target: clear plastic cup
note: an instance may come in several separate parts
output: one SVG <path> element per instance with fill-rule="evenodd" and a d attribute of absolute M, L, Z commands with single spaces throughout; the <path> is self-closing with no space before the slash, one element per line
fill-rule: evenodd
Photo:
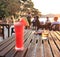
<path fill-rule="evenodd" d="M 22 23 L 18 22 L 17 21 L 14 25 L 15 30 L 16 42 L 15 49 L 18 50 L 23 50 L 24 48 L 24 43 L 23 45 L 24 41 L 24 25 Z"/>

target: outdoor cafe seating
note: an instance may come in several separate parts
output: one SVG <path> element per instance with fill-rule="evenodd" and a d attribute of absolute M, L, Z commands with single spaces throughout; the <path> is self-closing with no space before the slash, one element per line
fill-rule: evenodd
<path fill-rule="evenodd" d="M 15 35 L 12 36 L 7 39 L 3 40 L 5 41 L 0 42 L 0 57 L 60 57 L 60 32 L 58 31 L 49 31 L 49 34 L 47 38 L 45 39 L 42 38 L 42 35 L 38 35 L 40 36 L 34 34 L 34 31 L 32 30 L 27 30 L 29 29 L 25 30 L 24 35 L 24 50 L 18 50 L 20 51 L 15 50 L 15 48 L 16 42 L 14 41 L 16 41 L 15 36 Z M 47 56 L 47 54 L 48 54 L 48 55 Z"/>
<path fill-rule="evenodd" d="M 12 35 L 12 29 L 13 27 L 12 26 L 13 24 L 1 23 L 0 24 L 0 36 L 4 39 Z"/>
<path fill-rule="evenodd" d="M 60 24 L 55 24 L 51 26 L 51 30 L 58 31 L 60 31 Z"/>
<path fill-rule="evenodd" d="M 7 39 L 5 39 L 1 42 L 0 43 L 0 57 L 60 57 L 60 31 L 56 30 L 58 31 L 50 30 L 52 31 L 48 30 L 40 30 L 36 33 L 35 34 L 35 30 L 29 29 L 24 29 L 24 44 L 23 42 L 24 46 L 24 50 L 17 50 L 15 49 L 16 43 L 16 34 L 10 36 L 10 30 L 11 28 L 10 28 L 12 24 L 8 24 L 4 23 L 6 24 L 3 23 L 1 24 L 0 24 L 3 28 L 4 31 L 5 28 L 3 27 L 7 26 L 8 34 L 6 35 L 8 35 Z M 14 26 L 12 26 L 12 27 L 11 35 L 14 31 Z M 20 34 L 19 36 L 21 36 Z M 48 54 L 48 55 L 47 56 L 47 54 Z"/>

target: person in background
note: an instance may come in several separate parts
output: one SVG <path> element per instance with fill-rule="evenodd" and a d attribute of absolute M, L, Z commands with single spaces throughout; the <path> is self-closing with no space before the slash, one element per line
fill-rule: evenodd
<path fill-rule="evenodd" d="M 32 22 L 33 26 L 33 29 L 36 29 L 36 22 L 35 24 L 36 20 L 35 15 L 34 18 Z"/>
<path fill-rule="evenodd" d="M 47 18 L 46 16 L 47 19 L 45 23 L 45 29 L 51 30 L 50 29 L 51 23 L 48 16 Z"/>
<path fill-rule="evenodd" d="M 59 20 L 58 22 L 58 17 L 54 17 L 54 21 L 51 25 L 51 27 L 54 31 L 59 30 L 60 30 L 60 26 L 59 28 L 60 24 Z"/>
<path fill-rule="evenodd" d="M 28 28 L 30 29 L 31 23 L 31 13 L 29 12 L 27 16 L 27 20 L 29 24 Z"/>
<path fill-rule="evenodd" d="M 39 16 L 35 16 L 35 25 L 37 30 L 39 30 L 40 26 Z"/>

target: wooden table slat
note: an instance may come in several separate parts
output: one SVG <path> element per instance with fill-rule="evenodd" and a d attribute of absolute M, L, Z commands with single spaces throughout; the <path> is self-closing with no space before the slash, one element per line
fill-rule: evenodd
<path fill-rule="evenodd" d="M 17 53 L 15 57 L 22 57 L 26 54 L 24 53 L 26 52 L 31 40 L 33 36 L 33 34 L 32 32 L 30 36 L 29 34 L 28 40 L 27 38 L 27 42 L 26 40 L 24 47 L 25 45 L 24 49 L 25 47 L 24 51 L 21 52 L 21 51 Z"/>
<path fill-rule="evenodd" d="M 14 37 L 10 38 L 9 36 L 9 38 L 4 40 L 4 41 L 0 43 L 0 57 L 60 57 L 60 39 L 59 41 L 60 36 L 60 32 L 58 31 L 49 31 L 49 34 L 48 39 L 42 39 L 42 36 L 40 35 L 35 35 L 33 30 L 25 30 L 24 33 L 24 50 L 22 51 L 16 51 L 15 49 L 15 35 L 13 35 Z"/>
<path fill-rule="evenodd" d="M 36 40 L 37 39 L 33 38 L 31 43 L 30 44 L 28 48 L 28 50 L 25 57 L 34 57 L 36 52 Z"/>
<path fill-rule="evenodd" d="M 12 50 L 13 45 L 14 47 L 15 42 L 16 41 L 13 42 L 7 47 L 0 52 L 0 56 L 4 56 L 11 48 Z"/>
<path fill-rule="evenodd" d="M 60 57 L 60 53 L 57 48 L 53 40 L 49 40 L 49 41 L 53 54 L 54 57 Z M 52 34 L 52 33 L 51 32 L 51 34 Z"/>
<path fill-rule="evenodd" d="M 56 41 L 57 39 L 54 35 L 54 31 L 49 32 L 52 34 L 50 34 L 52 38 L 52 40 Z"/>
<path fill-rule="evenodd" d="M 7 42 L 1 46 L 0 47 L 0 52 L 2 50 L 11 44 L 15 39 L 13 38 L 8 42 Z"/>
<path fill-rule="evenodd" d="M 51 49 L 47 40 L 42 41 L 44 42 L 44 56 L 47 57 L 53 57 L 51 50 Z"/>
<path fill-rule="evenodd" d="M 41 36 L 36 40 L 38 40 L 37 44 L 36 53 L 36 57 L 42 57 L 43 56 L 42 51 L 43 51 L 42 48 L 42 40 Z"/>
<path fill-rule="evenodd" d="M 12 36 L 7 39 L 4 39 L 1 43 L 0 41 L 0 46 L 7 42 L 8 42 L 12 39 L 10 38 L 14 38 L 16 37 Z"/>
<path fill-rule="evenodd" d="M 17 51 L 14 49 L 14 46 L 13 49 L 10 50 L 10 52 L 7 53 L 6 57 L 13 57 L 15 55 L 15 53 L 17 53 Z M 25 41 L 26 40 L 26 38 L 24 37 L 24 42 L 25 42 L 24 44 L 26 43 L 27 44 Z M 26 33 L 30 33 L 27 31 Z M 28 38 L 27 38 L 27 41 L 28 41 Z M 26 37 L 27 35 L 25 34 Z M 20 51 L 20 52 L 22 52 Z M 29 37 L 29 36 L 28 36 Z M 25 49 L 26 50 L 26 49 Z"/>
<path fill-rule="evenodd" d="M 27 39 L 32 32 L 33 31 L 28 31 L 28 33 L 26 33 L 25 37 L 24 35 L 25 41 Z"/>
<path fill-rule="evenodd" d="M 60 35 L 60 31 L 55 31 L 59 34 L 57 35 Z"/>
<path fill-rule="evenodd" d="M 54 32 L 58 40 L 60 41 L 60 35 L 56 32 Z"/>
<path fill-rule="evenodd" d="M 54 41 L 59 51 L 60 49 L 60 41 L 58 39 Z M 52 35 L 56 37 L 54 38 L 57 38 L 57 35 L 54 31 Z"/>

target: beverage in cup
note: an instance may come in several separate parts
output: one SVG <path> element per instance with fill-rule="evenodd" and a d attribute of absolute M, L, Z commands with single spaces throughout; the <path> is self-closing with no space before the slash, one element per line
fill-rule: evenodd
<path fill-rule="evenodd" d="M 47 30 L 44 30 L 42 33 L 42 39 L 47 39 L 48 35 L 49 34 Z"/>
<path fill-rule="evenodd" d="M 15 49 L 18 50 L 23 50 L 24 48 L 24 43 L 23 45 L 24 41 L 24 25 L 20 22 L 16 22 L 14 25 L 15 30 L 16 42 Z"/>

